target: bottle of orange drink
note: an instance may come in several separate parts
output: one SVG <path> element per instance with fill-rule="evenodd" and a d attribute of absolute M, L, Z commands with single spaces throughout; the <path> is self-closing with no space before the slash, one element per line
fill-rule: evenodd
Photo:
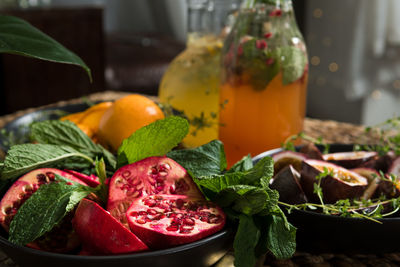
<path fill-rule="evenodd" d="M 234 11 L 238 10 L 238 4 L 241 0 L 187 0 L 188 12 L 188 32 L 187 45 L 186 49 L 171 62 L 161 81 L 159 89 L 159 98 L 161 103 L 167 107 L 170 107 L 187 118 L 190 124 L 190 131 L 188 135 L 183 141 L 184 147 L 195 147 L 201 145 L 218 138 L 218 112 L 220 76 L 220 59 L 226 25 L 233 16 Z"/>
<path fill-rule="evenodd" d="M 249 0 L 241 9 L 232 30 L 225 40 L 222 55 L 222 69 L 220 95 L 220 122 L 219 137 L 224 143 L 229 166 L 248 154 L 254 156 L 266 150 L 279 147 L 286 138 L 302 131 L 306 105 L 306 92 L 308 73 L 308 62 L 306 48 L 301 34 L 296 23 L 291 0 Z"/>

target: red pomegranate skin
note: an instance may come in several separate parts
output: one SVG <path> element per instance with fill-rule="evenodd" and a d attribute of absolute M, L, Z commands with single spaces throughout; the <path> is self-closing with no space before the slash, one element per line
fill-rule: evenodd
<path fill-rule="evenodd" d="M 147 245 L 135 235 L 123 226 L 122 224 L 96 203 L 87 199 L 83 199 L 78 206 L 73 221 L 74 228 L 81 240 L 85 249 L 86 253 L 99 255 L 122 254 L 148 250 Z"/>

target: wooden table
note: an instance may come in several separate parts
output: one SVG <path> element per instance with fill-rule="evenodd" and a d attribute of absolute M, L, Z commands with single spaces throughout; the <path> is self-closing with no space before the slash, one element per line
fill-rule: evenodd
<path fill-rule="evenodd" d="M 365 255 L 327 254 L 314 254 L 299 251 L 295 253 L 294 257 L 288 260 L 276 260 L 271 256 L 267 256 L 264 265 L 267 266 L 313 266 L 317 267 L 336 266 L 400 266 L 400 253 L 393 253 L 378 255 Z M 364 127 L 357 125 L 332 121 L 324 121 L 308 118 L 305 119 L 304 132 L 308 135 L 315 138 L 322 136 L 327 143 L 353 143 L 359 140 L 360 135 L 364 134 Z M 96 101 L 114 100 L 130 93 L 123 92 L 105 91 L 107 92 L 96 93 L 85 97 L 89 100 Z M 0 117 L 0 128 L 17 117 L 36 110 L 38 108 L 33 108 Z M 0 251 L 0 267 L 11 266 L 17 266 L 5 254 Z M 229 254 L 216 266 L 221 267 L 232 266 L 233 255 Z M 74 99 L 72 100 L 59 102 L 48 106 L 56 106 L 81 102 L 83 99 Z M 371 140 L 373 141 L 373 137 L 370 137 Z"/>

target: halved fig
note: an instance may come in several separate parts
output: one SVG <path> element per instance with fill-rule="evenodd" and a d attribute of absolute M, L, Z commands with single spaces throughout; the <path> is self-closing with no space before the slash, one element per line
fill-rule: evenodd
<path fill-rule="evenodd" d="M 165 157 L 150 157 L 125 166 L 117 170 L 111 179 L 109 185 L 109 197 L 107 205 L 107 209 L 113 216 L 119 220 L 128 228 L 125 214 L 132 201 L 139 197 L 154 194 L 169 194 L 186 195 L 197 198 L 203 198 L 202 194 L 194 182 L 185 169 L 172 159 Z"/>
<path fill-rule="evenodd" d="M 283 202 L 291 204 L 297 204 L 306 203 L 307 199 L 303 190 L 300 184 L 300 173 L 291 165 L 284 168 L 279 172 L 275 175 L 270 186 L 272 190 L 273 188 L 279 192 L 279 199 Z"/>
<path fill-rule="evenodd" d="M 140 239 L 144 240 L 149 247 L 155 249 L 165 248 L 192 242 L 198 240 L 215 233 L 221 230 L 225 226 L 226 217 L 222 209 L 213 203 L 202 199 L 197 199 L 182 195 L 161 195 L 155 195 L 145 196 L 134 200 L 126 213 L 131 231 L 137 235 Z"/>
<path fill-rule="evenodd" d="M 74 218 L 72 222 L 75 230 L 82 242 L 84 247 L 85 253 L 98 255 L 121 254 L 147 250 L 148 248 L 146 244 L 135 235 L 123 226 L 122 224 L 96 203 L 87 199 L 83 199 L 79 204 L 76 210 Z"/>
<path fill-rule="evenodd" d="M 55 174 L 57 174 L 72 181 L 87 185 L 72 174 L 53 168 L 39 168 L 24 175 L 14 182 L 3 197 L 0 203 L 0 223 L 4 229 L 8 232 L 10 224 L 18 210 L 25 201 L 44 184 L 45 184 L 55 181 Z M 26 245 L 33 248 L 56 252 L 67 252 L 76 248 L 80 243 L 76 235 L 73 231 L 70 219 L 68 215 L 60 224 L 56 226 L 48 233 L 44 235 L 34 242 Z M 55 239 L 51 237 L 56 237 Z"/>
<path fill-rule="evenodd" d="M 368 185 L 363 194 L 361 197 L 361 199 L 367 200 L 372 198 L 377 190 L 379 186 L 381 180 L 379 174 L 376 170 L 369 168 L 354 168 L 356 169 L 351 169 L 351 171 L 355 172 L 368 179 Z"/>
<path fill-rule="evenodd" d="M 356 173 L 334 164 L 318 160 L 307 160 L 303 162 L 300 182 L 305 193 L 308 199 L 314 202 L 318 201 L 318 197 L 314 192 L 314 184 L 318 183 L 316 177 L 326 170 L 328 171 L 328 175 L 321 178 L 320 186 L 322 189 L 324 202 L 329 203 L 334 203 L 338 200 L 343 199 L 353 199 L 361 196 L 368 184 L 368 182 L 366 178 Z"/>
<path fill-rule="evenodd" d="M 371 151 L 352 151 L 348 152 L 342 152 L 326 154 L 323 155 L 323 160 L 336 164 L 345 168 L 356 168 L 360 166 L 364 163 L 372 159 L 373 159 L 377 160 L 378 156 L 377 152 Z"/>
<path fill-rule="evenodd" d="M 303 146 L 302 146 L 299 152 L 304 154 L 308 157 L 306 158 L 313 159 L 322 160 L 322 154 L 318 148 L 314 143 L 309 143 Z"/>
<path fill-rule="evenodd" d="M 281 170 L 287 166 L 292 165 L 297 171 L 301 171 L 301 167 L 302 161 L 307 159 L 307 157 L 302 153 L 290 151 L 283 151 L 273 155 L 272 158 L 274 161 L 274 174 L 276 174 Z"/>

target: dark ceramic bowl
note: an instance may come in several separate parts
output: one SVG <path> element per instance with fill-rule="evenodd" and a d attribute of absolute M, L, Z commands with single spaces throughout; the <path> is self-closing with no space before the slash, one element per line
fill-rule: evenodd
<path fill-rule="evenodd" d="M 310 252 L 323 253 L 377 253 L 396 252 L 400 251 L 399 245 L 400 237 L 400 217 L 395 217 L 379 219 L 381 224 L 366 219 L 356 218 L 348 218 L 322 214 L 317 212 L 296 210 L 287 215 L 288 219 L 293 225 L 297 227 L 297 246 L 299 250 Z M 335 144 L 330 147 L 330 152 L 340 152 L 353 150 L 353 145 Z M 252 159 L 256 162 L 265 156 L 271 156 L 276 153 L 282 151 L 281 149 L 275 149 L 260 154 Z"/>
<path fill-rule="evenodd" d="M 234 237 L 234 227 L 228 225 L 222 231 L 198 241 L 183 245 L 167 249 L 133 254 L 105 256 L 83 256 L 52 253 L 15 245 L 9 242 L 6 237 L 7 235 L 4 231 L 0 231 L 0 248 L 16 263 L 20 266 L 24 266 L 75 267 L 81 266 L 83 267 L 138 266 L 149 266 L 156 267 L 171 266 L 178 267 L 197 266 L 199 267 L 210 266 L 214 264 L 225 255 L 232 246 Z M 32 122 L 50 119 L 58 119 L 59 117 L 68 113 L 79 112 L 89 107 L 85 104 L 76 104 L 53 108 L 49 108 L 30 113 L 22 116 L 8 123 L 4 128 L 8 133 L 12 133 L 14 140 L 18 142 L 23 142 L 28 140 L 29 126 Z M 0 136 L 0 148 L 5 151 L 9 148 L 8 140 Z"/>
<path fill-rule="evenodd" d="M 58 107 L 54 107 L 42 109 L 34 112 L 28 113 L 19 117 L 5 125 L 2 129 L 3 133 L 0 133 L 0 147 L 3 151 L 7 151 L 10 146 L 14 143 L 24 143 L 29 141 L 28 135 L 29 133 L 29 125 L 33 122 L 46 120 L 51 119 L 57 119 L 61 117 L 70 113 L 79 112 L 84 110 L 90 107 L 84 103 L 74 104 L 66 105 Z"/>
<path fill-rule="evenodd" d="M 213 235 L 198 241 L 183 245 L 167 249 L 133 254 L 104 256 L 91 256 L 69 255 L 42 251 L 15 245 L 11 243 L 4 237 L 0 235 L 0 248 L 16 263 L 20 266 L 63 267 L 91 267 L 130 266 L 140 266 L 165 267 L 169 266 L 180 267 L 195 266 L 201 267 L 210 266 L 214 264 L 226 254 L 233 244 L 234 232 L 233 227 L 226 227 L 225 229 Z"/>

